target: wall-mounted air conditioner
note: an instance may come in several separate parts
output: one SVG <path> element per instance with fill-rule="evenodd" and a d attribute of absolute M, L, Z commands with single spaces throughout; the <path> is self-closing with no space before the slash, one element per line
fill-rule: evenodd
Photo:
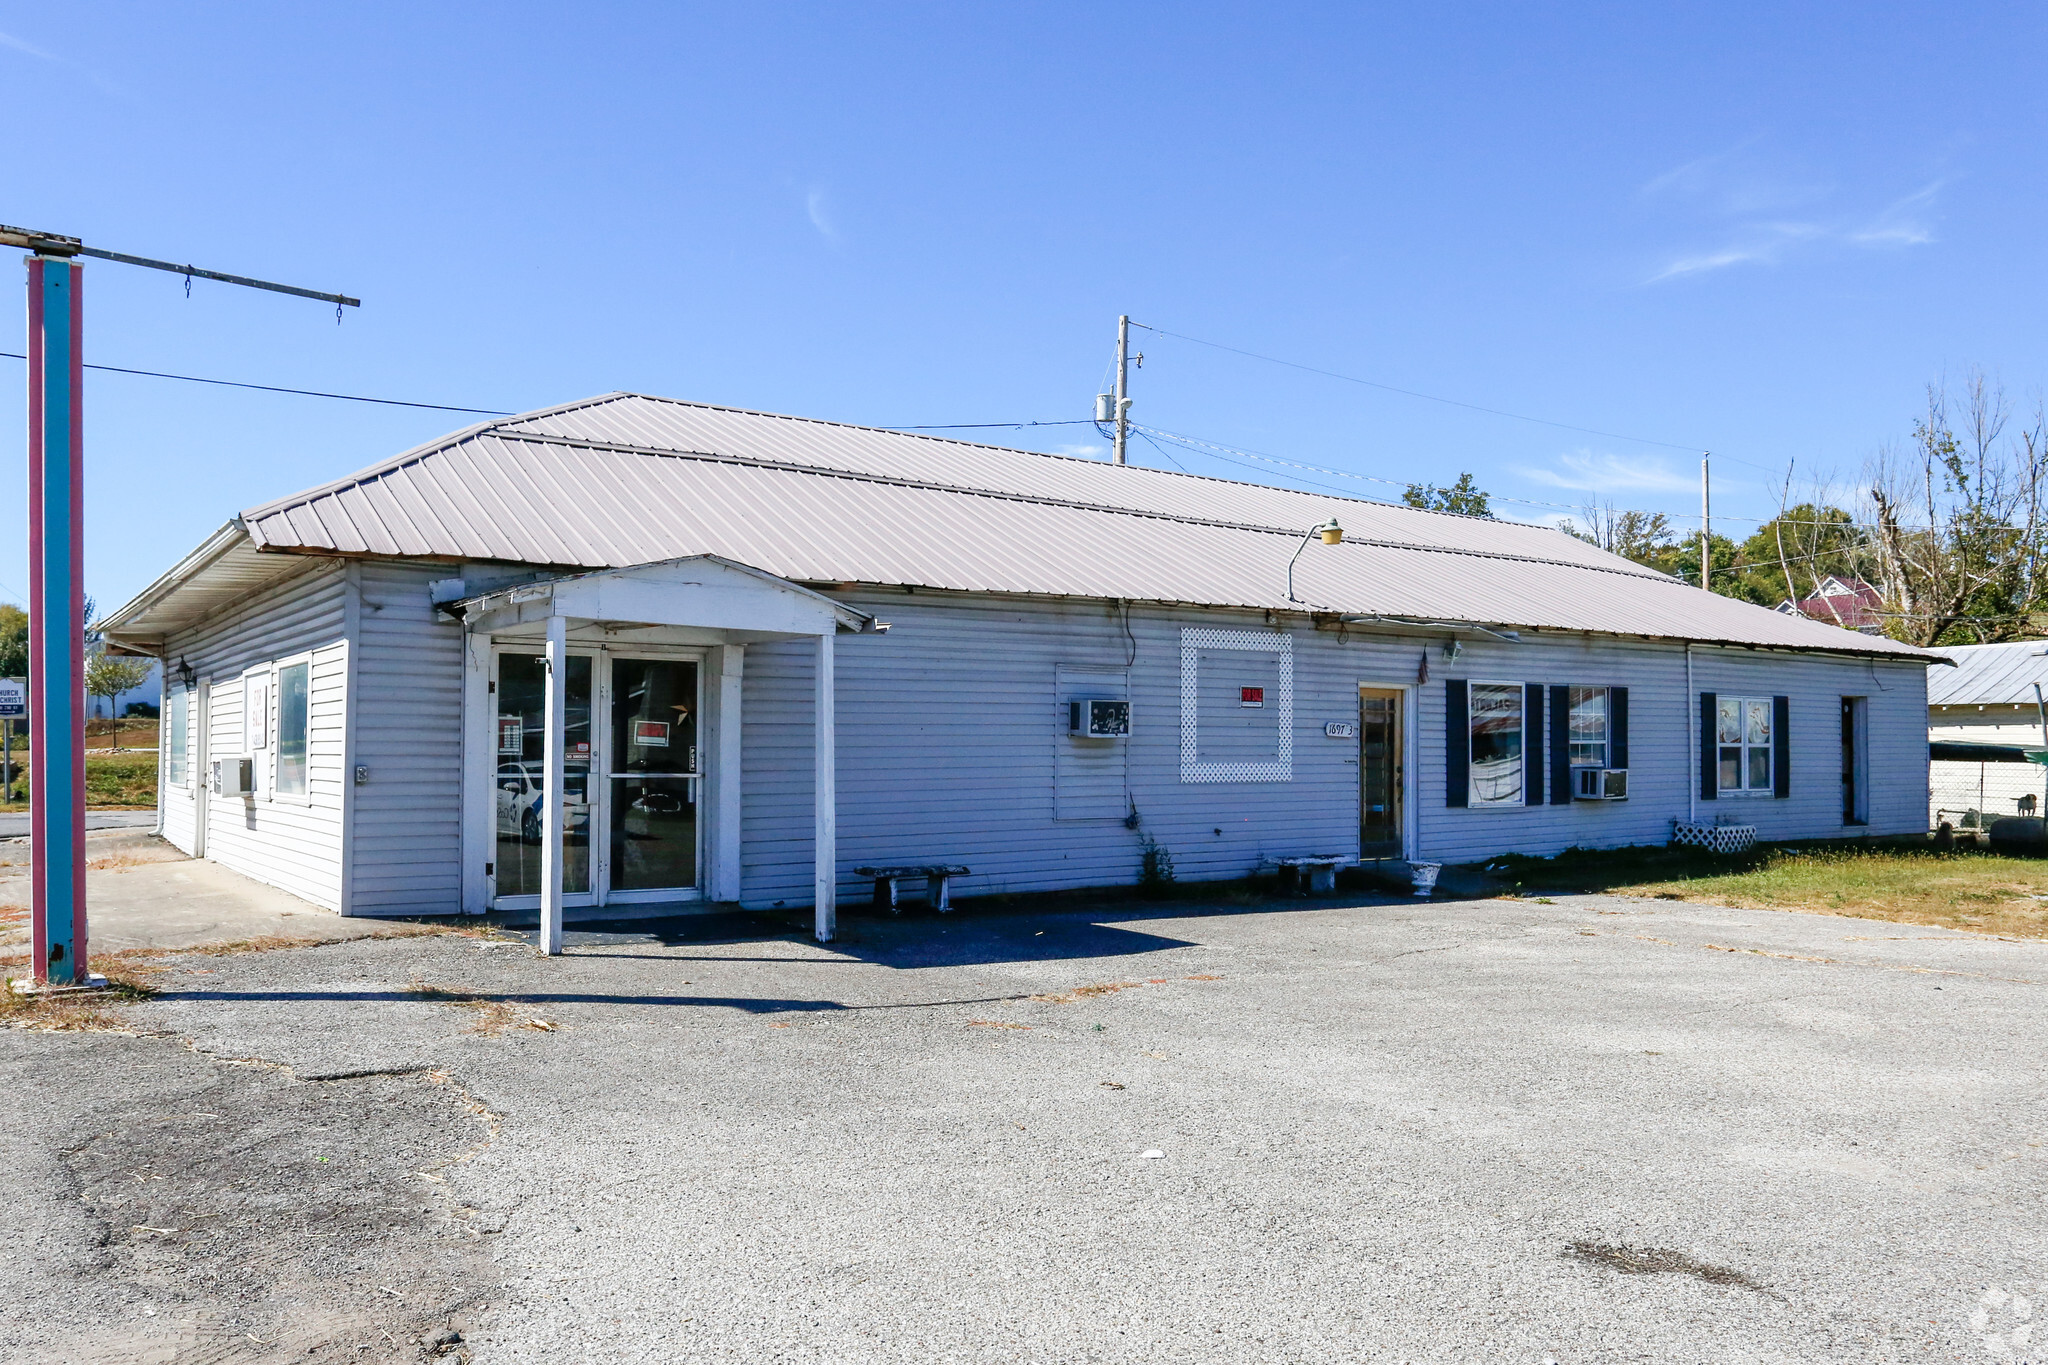
<path fill-rule="evenodd" d="M 253 758 L 213 759 L 211 765 L 210 788 L 215 795 L 228 796 L 251 796 L 255 794 L 255 771 Z"/>
<path fill-rule="evenodd" d="M 1611 801 L 1627 799 L 1627 786 L 1628 772 L 1624 769 L 1606 769 L 1586 767 L 1574 769 L 1574 797 L 1580 800 Z"/>
<path fill-rule="evenodd" d="M 1096 739 L 1111 739 L 1127 737 L 1130 732 L 1130 702 L 1117 699 L 1086 699 L 1069 701 L 1069 733 L 1076 737 Z"/>

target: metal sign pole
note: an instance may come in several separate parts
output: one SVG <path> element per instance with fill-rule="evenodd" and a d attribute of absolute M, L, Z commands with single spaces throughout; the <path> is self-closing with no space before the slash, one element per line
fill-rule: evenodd
<path fill-rule="evenodd" d="M 342 307 L 361 306 L 358 299 L 85 246 L 77 237 L 0 225 L 0 247 L 21 247 L 34 253 L 29 259 L 30 677 L 32 925 L 34 978 L 55 985 L 89 985 L 85 889 L 84 804 L 85 679 L 82 517 L 83 485 L 81 305 L 81 255 L 185 275 L 247 287 L 334 303 L 339 321 Z"/>
<path fill-rule="evenodd" d="M 29 320 L 30 726 L 33 761 L 30 780 L 33 972 L 36 979 L 58 985 L 89 985 L 84 866 L 84 699 L 82 545 L 82 272 L 75 260 L 38 254 L 28 261 Z"/>

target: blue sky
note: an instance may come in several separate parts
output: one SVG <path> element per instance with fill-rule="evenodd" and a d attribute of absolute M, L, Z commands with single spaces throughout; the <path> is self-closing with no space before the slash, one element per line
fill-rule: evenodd
<path fill-rule="evenodd" d="M 1981 364 L 2030 406 L 2043 373 L 2044 87 L 2032 62 L 2048 22 L 2039 6 L 1218 5 L 34 5 L 0 0 L 0 102 L 13 135 L 0 169 L 0 221 L 81 235 L 91 244 L 362 296 L 339 327 L 323 305 L 103 264 L 87 267 L 89 362 L 459 405 L 520 410 L 620 388 L 877 425 L 1085 418 L 1106 371 L 1116 316 L 1404 388 L 1679 447 L 1587 435 L 1325 379 L 1143 332 L 1134 419 L 1172 432 L 1371 476 L 1448 482 L 1466 468 L 1502 497 L 1696 512 L 1696 447 L 1716 451 L 1717 513 L 1768 516 L 1786 462 L 1850 479 L 1875 447 L 1906 432 L 1927 381 Z M 335 477 L 473 419 L 95 373 L 88 378 L 88 584 L 107 607 L 131 594 L 239 509 Z M 0 526 L 22 526 L 21 363 L 0 359 Z M 1083 425 L 989 436 L 1044 449 L 1100 450 Z M 0 536 L 0 596 L 26 589 L 23 536 Z M 1285 481 L 1179 448 L 1191 472 Z M 1378 497 L 1387 486 L 1303 476 Z M 20 351 L 16 320 L 0 326 L 0 350 Z"/>

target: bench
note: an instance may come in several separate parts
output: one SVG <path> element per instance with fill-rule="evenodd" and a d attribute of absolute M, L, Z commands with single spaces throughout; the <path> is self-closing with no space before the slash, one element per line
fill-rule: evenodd
<path fill-rule="evenodd" d="M 1341 867 L 1349 866 L 1359 861 L 1356 857 L 1345 855 L 1309 855 L 1268 858 L 1266 861 L 1282 870 L 1284 876 L 1292 880 L 1294 894 L 1304 896 L 1312 894 L 1332 894 L 1335 890 L 1335 873 Z"/>
<path fill-rule="evenodd" d="M 952 877 L 968 875 L 970 868 L 958 865 L 905 865 L 901 866 L 865 866 L 854 869 L 857 875 L 874 879 L 874 903 L 877 908 L 885 907 L 894 914 L 900 912 L 898 882 L 904 879 L 923 879 L 927 882 L 926 901 L 939 914 L 950 911 L 949 881 Z"/>

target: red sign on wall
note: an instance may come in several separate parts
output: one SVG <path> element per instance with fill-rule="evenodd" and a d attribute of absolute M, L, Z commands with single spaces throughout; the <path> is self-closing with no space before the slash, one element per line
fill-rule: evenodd
<path fill-rule="evenodd" d="M 1240 706 L 1246 708 L 1262 708 L 1264 704 L 1264 687 L 1240 687 Z"/>

